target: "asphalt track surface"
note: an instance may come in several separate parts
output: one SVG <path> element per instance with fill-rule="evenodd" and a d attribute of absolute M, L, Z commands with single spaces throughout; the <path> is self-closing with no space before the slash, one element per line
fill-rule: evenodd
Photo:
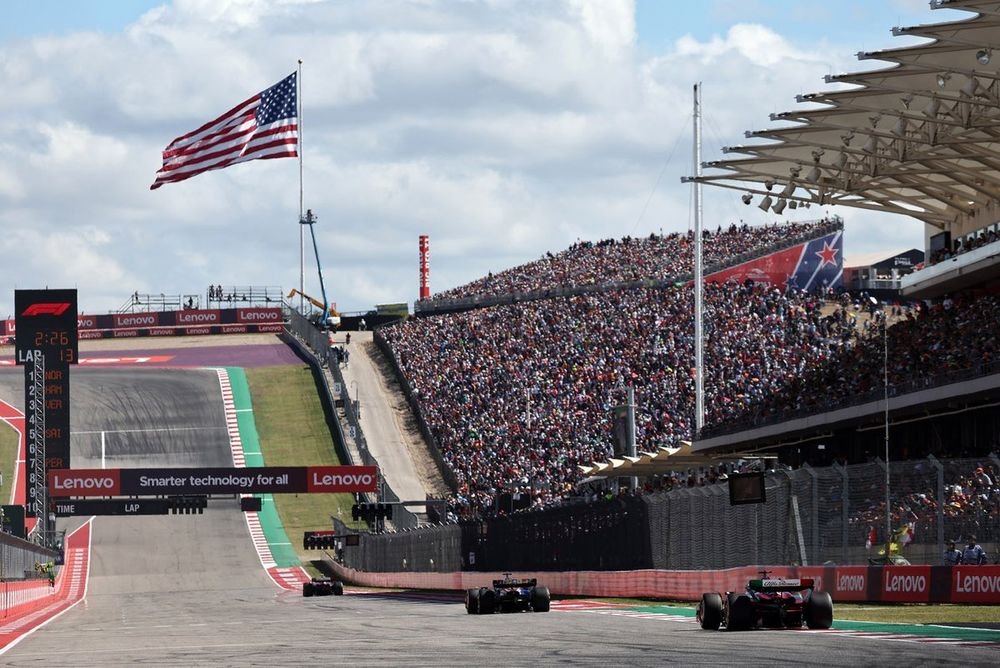
<path fill-rule="evenodd" d="M 363 591 L 349 588 L 345 597 L 306 598 L 276 588 L 260 566 L 236 500 L 213 500 L 204 515 L 117 518 L 101 517 L 94 519 L 90 581 L 85 601 L 39 629 L 0 656 L 0 664 L 11 666 L 528 666 L 551 665 L 584 666 L 723 665 L 768 666 L 779 664 L 830 666 L 939 665 L 996 666 L 997 644 L 945 644 L 839 635 L 835 632 L 777 631 L 730 633 L 701 631 L 692 620 L 652 614 L 628 615 L 609 609 L 572 610 L 557 602 L 550 613 L 469 616 L 457 596 Z M 72 446 L 75 467 L 101 466 L 100 433 L 104 433 L 103 459 L 106 466 L 220 466 L 231 462 L 215 372 L 191 369 L 79 369 L 72 370 Z M 0 372 L 0 397 L 18 405 L 23 394 L 22 374 Z"/>

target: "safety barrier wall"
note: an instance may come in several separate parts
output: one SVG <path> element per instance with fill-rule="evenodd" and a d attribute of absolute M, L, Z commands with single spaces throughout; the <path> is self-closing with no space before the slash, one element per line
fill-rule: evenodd
<path fill-rule="evenodd" d="M 47 578 L 41 579 L 36 579 L 0 582 L 0 618 L 17 616 L 58 598 L 59 590 L 51 586 Z"/>
<path fill-rule="evenodd" d="M 770 577 L 813 578 L 817 589 L 830 592 L 834 602 L 1000 604 L 1000 566 L 879 566 L 813 567 L 747 566 L 733 569 L 697 571 L 646 570 L 630 571 L 579 571 L 575 572 L 523 571 L 513 573 L 514 577 L 535 578 L 558 596 L 617 597 L 696 601 L 706 592 L 742 591 L 750 579 L 759 577 L 765 568 Z M 367 586 L 460 591 L 489 584 L 492 579 L 502 577 L 502 572 L 408 572 L 374 573 L 358 571 L 332 561 L 324 561 L 325 569 L 347 582 Z"/>
<path fill-rule="evenodd" d="M 879 462 L 849 466 L 809 467 L 766 475 L 766 504 L 731 506 L 725 482 L 636 496 L 622 496 L 497 517 L 465 520 L 452 526 L 462 535 L 459 555 L 453 554 L 451 543 L 443 543 L 424 529 L 398 534 L 362 534 L 360 544 L 391 540 L 392 544 L 364 551 L 352 546 L 344 550 L 344 564 L 365 571 L 397 571 L 405 557 L 411 570 L 430 570 L 424 561 L 414 564 L 414 554 L 432 555 L 437 565 L 459 561 L 463 570 L 606 570 L 639 569 L 687 570 L 736 568 L 752 562 L 790 566 L 867 564 L 869 558 L 876 558 L 885 539 L 885 465 Z M 912 541 L 899 552 L 912 563 L 940 564 L 946 538 L 959 539 L 974 536 L 992 556 L 1000 542 L 1000 528 L 993 513 L 1000 498 L 995 488 L 973 495 L 955 493 L 968 487 L 973 470 L 986 463 L 1000 471 L 1000 461 L 993 455 L 987 458 L 940 460 L 933 458 L 895 462 L 889 466 L 894 530 L 912 522 Z M 866 549 L 866 542 L 874 529 L 876 544 Z"/>

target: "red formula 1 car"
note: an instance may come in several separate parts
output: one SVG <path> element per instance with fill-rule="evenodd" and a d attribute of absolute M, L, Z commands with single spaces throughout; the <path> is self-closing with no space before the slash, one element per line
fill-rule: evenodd
<path fill-rule="evenodd" d="M 767 571 L 761 571 L 761 578 L 750 580 L 744 592 L 704 593 L 697 610 L 697 617 L 702 629 L 716 630 L 724 626 L 728 631 L 746 630 L 756 628 L 801 628 L 804 624 L 811 629 L 830 629 L 833 619 L 833 603 L 829 592 L 814 590 L 814 579 L 797 579 L 769 578 Z"/>
<path fill-rule="evenodd" d="M 333 595 L 338 596 L 342 596 L 344 592 L 343 583 L 337 580 L 333 580 L 328 577 L 314 577 L 311 581 L 303 583 L 302 593 L 304 597 Z"/>

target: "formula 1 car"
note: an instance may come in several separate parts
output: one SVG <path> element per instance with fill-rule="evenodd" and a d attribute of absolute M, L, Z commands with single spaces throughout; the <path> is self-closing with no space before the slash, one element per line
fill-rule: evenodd
<path fill-rule="evenodd" d="M 487 587 L 471 588 L 466 591 L 465 606 L 468 614 L 491 614 L 495 612 L 519 612 L 523 611 L 548 612 L 550 608 L 550 593 L 547 587 L 537 585 L 537 579 L 515 579 L 510 577 L 510 573 L 505 573 L 503 579 L 492 580 L 492 588 Z"/>
<path fill-rule="evenodd" d="M 761 579 L 750 579 L 745 592 L 727 592 L 724 596 L 718 593 L 704 593 L 697 609 L 697 617 L 702 629 L 716 630 L 723 626 L 729 631 L 745 630 L 762 627 L 769 628 L 801 628 L 804 623 L 809 629 L 830 629 L 833 619 L 833 603 L 829 592 L 814 590 L 814 579 L 797 579 L 769 578 L 767 571 L 761 571 Z"/>
<path fill-rule="evenodd" d="M 314 577 L 312 580 L 303 584 L 302 593 L 303 597 L 320 596 L 327 596 L 331 595 L 342 596 L 344 592 L 343 583 L 332 579 L 328 577 Z"/>

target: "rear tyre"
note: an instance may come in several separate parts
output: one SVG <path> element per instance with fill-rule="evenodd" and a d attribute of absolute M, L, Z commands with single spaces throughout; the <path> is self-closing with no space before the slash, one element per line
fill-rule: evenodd
<path fill-rule="evenodd" d="M 755 618 L 754 620 L 755 613 L 754 604 L 746 594 L 728 593 L 728 609 L 727 630 L 732 631 L 738 631 L 747 630 L 754 626 Z"/>
<path fill-rule="evenodd" d="M 535 612 L 548 612 L 550 609 L 550 602 L 551 598 L 549 588 L 542 586 L 536 586 L 532 593 L 532 610 Z"/>
<path fill-rule="evenodd" d="M 804 614 L 807 627 L 811 629 L 828 629 L 832 627 L 833 615 L 833 605 L 832 598 L 829 592 L 821 591 L 813 591 L 808 600 L 805 606 Z"/>
<path fill-rule="evenodd" d="M 493 590 L 482 588 L 484 589 L 480 589 L 479 600 L 479 614 L 494 614 L 496 607 L 496 596 Z"/>
<path fill-rule="evenodd" d="M 723 605 L 721 594 L 715 593 L 705 593 L 698 608 L 697 617 L 702 629 L 707 630 L 718 630 L 722 621 Z"/>
<path fill-rule="evenodd" d="M 468 614 L 479 614 L 480 592 L 478 588 L 468 589 L 466 595 L 466 606 Z"/>
<path fill-rule="evenodd" d="M 332 591 L 335 596 L 342 596 L 344 593 L 344 589 L 342 581 L 334 581 L 332 584 Z"/>
<path fill-rule="evenodd" d="M 302 593 L 303 597 L 310 597 L 314 595 L 313 586 L 313 582 L 306 582 L 303 584 Z"/>

